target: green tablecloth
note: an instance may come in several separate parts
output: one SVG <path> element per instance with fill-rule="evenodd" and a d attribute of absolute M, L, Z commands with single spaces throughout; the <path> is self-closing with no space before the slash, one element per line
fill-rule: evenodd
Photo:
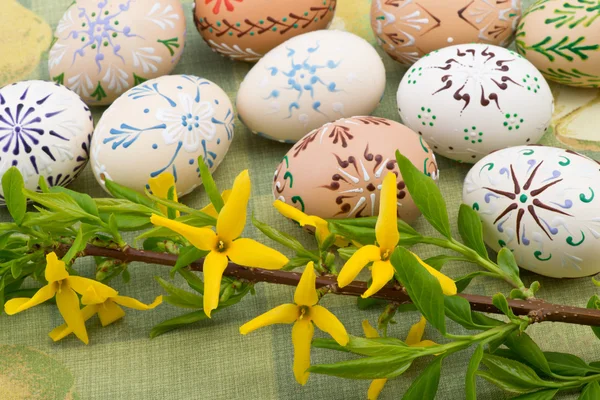
<path fill-rule="evenodd" d="M 54 306 L 41 306 L 12 317 L 0 316 L 0 398 L 52 399 L 56 398 L 119 399 L 345 399 L 365 398 L 369 381 L 351 381 L 312 374 L 307 385 L 301 388 L 293 379 L 290 329 L 287 325 L 266 328 L 244 337 L 238 333 L 238 327 L 247 320 L 277 305 L 291 300 L 292 288 L 258 284 L 256 296 L 249 296 L 238 305 L 214 316 L 211 321 L 199 323 L 152 340 L 148 339 L 148 331 L 157 323 L 186 312 L 165 303 L 154 311 L 142 312 L 129 311 L 125 319 L 103 329 L 96 319 L 87 324 L 91 342 L 87 347 L 72 337 L 54 344 L 46 334 L 63 321 Z M 257 217 L 310 243 L 311 237 L 277 214 L 271 206 L 272 172 L 290 146 L 264 140 L 252 134 L 238 122 L 234 140 L 228 155 L 214 176 L 222 188 L 229 186 L 238 172 L 245 168 L 250 170 L 253 184 L 251 208 Z M 184 0 L 189 29 L 188 40 L 183 58 L 174 72 L 198 75 L 217 82 L 234 100 L 238 84 L 250 68 L 248 64 L 232 62 L 210 51 L 197 33 L 192 22 L 191 0 Z M 544 350 L 573 352 L 588 361 L 600 360 L 600 344 L 588 327 L 545 323 L 529 330 Z M 596 290 L 588 279 L 552 280 L 524 273 L 525 284 L 537 279 L 542 283 L 541 297 L 552 302 L 582 306 Z M 152 277 L 159 276 L 168 279 L 168 268 L 133 263 L 130 267 L 132 281 L 125 285 L 118 278 L 113 286 L 122 293 L 150 303 L 162 290 Z M 338 316 L 351 334 L 362 334 L 361 320 L 368 319 L 374 324 L 380 311 L 357 311 L 354 298 L 327 296 L 322 303 Z M 468 351 L 445 360 L 438 399 L 463 399 L 464 374 L 470 355 Z M 440 157 L 441 187 L 454 220 L 461 198 L 463 179 L 470 167 Z M 388 80 L 386 93 L 376 115 L 398 120 L 395 97 L 404 69 L 378 49 L 384 58 Z M 341 0 L 338 15 L 347 17 L 334 23 L 373 39 L 368 28 L 368 17 L 355 18 L 356 14 L 368 10 L 367 0 Z M 71 0 L 19 0 L 22 4 L 42 17 L 53 29 Z M 388 383 L 380 399 L 399 398 L 424 365 L 418 362 L 405 375 Z M 96 196 L 105 196 L 88 168 L 70 188 Z M 498 291 L 509 292 L 509 287 L 498 281 L 478 279 L 467 290 L 472 293 L 491 295 Z M 417 313 L 397 315 L 398 324 L 391 327 L 391 334 L 404 338 L 411 323 L 418 321 Z M 480 399 L 503 399 L 509 397 L 498 389 L 479 379 Z M 313 350 L 313 363 L 331 362 L 339 358 L 339 354 L 322 350 Z M 182 199 L 189 205 L 197 207 L 206 203 L 206 195 L 200 189 Z M 474 266 L 454 264 L 447 267 L 446 273 L 456 277 L 473 270 Z M 28 77 L 48 79 L 45 54 L 38 68 Z M 94 268 L 90 259 L 79 261 L 76 266 L 83 274 L 91 275 Z M 244 233 L 273 245 L 249 225 Z M 415 226 L 420 232 L 433 233 L 422 217 Z M 416 250 L 424 257 L 436 254 L 436 249 L 422 247 Z M 429 326 L 425 334 L 427 339 L 442 340 Z M 555 136 L 550 132 L 543 143 L 556 144 Z M 1 209 L 0 220 L 9 220 L 8 212 Z M 96 109 L 94 115 L 97 121 L 103 109 Z"/>

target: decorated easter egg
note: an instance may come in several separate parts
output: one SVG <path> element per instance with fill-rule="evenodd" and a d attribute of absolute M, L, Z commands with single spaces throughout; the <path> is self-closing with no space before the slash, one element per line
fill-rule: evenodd
<path fill-rule="evenodd" d="M 106 111 L 98 123 L 91 146 L 91 164 L 96 179 L 104 187 L 105 178 L 143 193 L 149 179 L 167 171 L 175 176 L 179 196 L 185 195 L 201 184 L 197 159 L 201 155 L 211 171 L 216 169 L 227 152 L 234 134 L 234 115 L 231 102 L 224 91 L 214 83 L 199 77 L 184 75 L 171 75 L 151 80 L 132 88 L 115 101 Z"/>
<path fill-rule="evenodd" d="M 553 98 L 548 85 L 539 71 L 529 62 L 515 52 L 496 46 L 477 44 L 467 44 L 448 47 L 431 53 L 414 64 L 404 75 L 397 93 L 398 107 L 403 123 L 420 134 L 433 148 L 436 153 L 461 162 L 473 163 L 495 150 L 517 145 L 537 143 L 551 122 L 553 107 Z"/>
<path fill-rule="evenodd" d="M 251 69 L 241 84 L 237 98 L 237 106 L 240 119 L 254 133 L 277 141 L 294 143 L 312 130 L 340 118 L 370 114 L 378 105 L 385 89 L 385 70 L 380 57 L 371 45 L 363 39 L 349 32 L 321 30 L 295 37 L 272 50 Z"/>
<path fill-rule="evenodd" d="M 384 178 L 390 171 L 397 176 L 397 189 L 398 217 L 409 223 L 414 221 L 420 214 L 399 172 L 395 154 L 397 149 L 428 176 L 437 181 L 438 177 L 438 167 L 433 152 L 420 136 L 400 123 L 379 117 L 364 116 L 337 120 L 326 124 L 303 137 L 286 155 L 276 170 L 273 185 L 273 194 L 275 198 L 291 205 L 310 215 L 315 215 L 325 218 L 348 218 L 378 215 L 381 187 Z"/>
<path fill-rule="evenodd" d="M 90 141 L 93 131 L 93 120 L 89 109 L 76 94 L 64 87 L 50 82 L 33 80 L 11 84 L 0 89 L 0 177 L 11 167 L 16 166 L 22 174 L 26 189 L 37 190 L 39 177 L 43 176 L 48 186 L 67 186 L 83 170 L 88 160 Z M 0 204 L 4 203 L 2 190 L 0 186 Z"/>
<path fill-rule="evenodd" d="M 48 63 L 50 76 L 55 82 L 63 84 L 78 94 L 88 105 L 106 105 L 111 103 L 120 95 L 132 87 L 146 80 L 170 73 L 178 63 L 184 48 L 186 31 L 185 19 L 180 0 L 77 0 L 67 10 L 59 22 L 55 32 L 55 39 L 49 53 Z"/>
<path fill-rule="evenodd" d="M 511 41 L 521 14 L 521 0 L 503 0 L 499 1 L 477 0 L 373 0 L 371 8 L 371 25 L 380 45 L 394 59 L 402 64 L 410 65 L 429 52 L 451 45 L 471 43 L 479 43 L 506 46 Z"/>
<path fill-rule="evenodd" d="M 546 0 L 536 2 L 525 14 L 519 27 L 516 37 L 517 50 L 536 66 L 544 75 L 547 79 L 567 85 L 583 87 L 598 87 L 600 83 L 600 33 L 599 6 L 596 1 L 576 0 L 571 1 L 561 0 Z"/>
<path fill-rule="evenodd" d="M 195 0 L 194 11 L 194 19 L 197 28 L 203 38 L 213 51 L 235 60 L 248 61 L 253 62 L 258 60 L 269 51 L 290 38 L 308 32 L 327 28 L 334 17 L 337 0 L 280 0 L 276 1 L 264 0 Z"/>
<path fill-rule="evenodd" d="M 514 253 L 519 266 L 542 275 L 559 278 L 588 276 L 600 272 L 600 260 L 597 255 L 600 242 L 600 166 L 598 162 L 569 150 L 538 146 L 518 146 L 497 151 L 487 156 L 474 165 L 466 177 L 463 192 L 463 202 L 478 212 L 483 222 L 485 243 L 496 251 L 505 246 Z"/>

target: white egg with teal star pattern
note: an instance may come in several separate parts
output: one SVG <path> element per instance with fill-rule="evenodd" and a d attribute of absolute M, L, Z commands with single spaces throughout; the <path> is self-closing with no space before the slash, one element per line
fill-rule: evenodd
<path fill-rule="evenodd" d="M 540 146 L 519 146 L 497 151 L 485 157 L 473 166 L 465 179 L 463 191 L 463 202 L 477 211 L 483 223 L 485 243 L 496 251 L 505 246 L 512 251 L 520 267 L 542 275 L 559 278 L 570 278 L 594 275 L 600 271 L 600 163 L 570 150 Z"/>
<path fill-rule="evenodd" d="M 129 90 L 115 101 L 106 111 L 98 123 L 91 146 L 91 163 L 95 177 L 103 187 L 106 178 L 143 193 L 149 179 L 167 171 L 174 175 L 179 196 L 185 195 L 201 184 L 197 157 L 202 157 L 212 172 L 218 167 L 228 150 L 234 134 L 234 115 L 231 102 L 224 91 L 213 82 L 195 76 L 183 75 L 172 75 L 147 81 Z"/>

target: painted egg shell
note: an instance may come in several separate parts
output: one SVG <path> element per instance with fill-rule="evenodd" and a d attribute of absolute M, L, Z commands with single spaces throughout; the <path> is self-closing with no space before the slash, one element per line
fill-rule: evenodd
<path fill-rule="evenodd" d="M 597 2 L 578 0 L 547 0 L 534 4 L 525 14 L 519 27 L 516 38 L 517 50 L 536 66 L 544 74 L 547 79 L 567 85 L 585 87 L 598 87 L 600 83 L 600 20 L 597 20 L 599 13 Z"/>
<path fill-rule="evenodd" d="M 429 52 L 451 45 L 471 43 L 480 43 L 507 46 L 511 41 L 521 14 L 521 0 L 442 0 L 372 0 L 371 25 L 380 45 L 394 59 L 402 64 L 410 65 Z"/>
<path fill-rule="evenodd" d="M 381 59 L 373 47 L 360 37 L 347 32 L 322 30 L 294 37 L 271 51 L 252 68 L 241 84 L 237 98 L 237 106 L 240 118 L 253 133 L 278 141 L 294 143 L 312 130 L 343 117 L 370 114 L 378 105 L 385 89 L 385 70 Z"/>
<path fill-rule="evenodd" d="M 478 211 L 483 223 L 485 243 L 496 251 L 506 246 L 514 253 L 519 266 L 542 275 L 553 277 L 580 277 L 600 273 L 600 260 L 597 255 L 600 242 L 600 164 L 595 161 L 572 151 L 558 148 L 537 146 L 519 146 L 494 152 L 474 165 L 466 177 L 463 192 L 463 202 Z"/>
<path fill-rule="evenodd" d="M 399 112 L 404 124 L 421 134 L 434 149 L 436 153 L 458 161 L 472 163 L 493 151 L 511 146 L 537 143 L 551 122 L 553 107 L 553 97 L 545 80 L 532 64 L 515 52 L 496 46 L 477 44 L 468 44 L 448 47 L 431 53 L 414 64 L 405 74 L 400 84 L 397 96 Z"/>
<path fill-rule="evenodd" d="M 53 80 L 66 86 L 77 93 L 89 105 L 110 105 L 119 95 L 143 81 L 170 73 L 179 61 L 185 44 L 186 26 L 182 7 L 179 0 L 77 0 L 67 10 L 59 22 L 55 32 L 55 41 L 50 50 L 48 62 L 50 76 Z"/>
<path fill-rule="evenodd" d="M 27 189 L 37 190 L 39 176 L 44 176 L 48 186 L 67 186 L 83 170 L 88 160 L 90 141 L 94 129 L 92 117 L 89 109 L 76 94 L 64 87 L 50 82 L 33 80 L 11 84 L 0 89 L 0 177 L 12 166 L 16 166 L 21 172 Z M 0 203 L 4 205 L 2 189 L 0 186 L 1 199 Z"/>
<path fill-rule="evenodd" d="M 305 136 L 290 150 L 276 170 L 274 179 L 273 192 L 275 198 L 292 205 L 310 215 L 315 215 L 325 218 L 348 218 L 378 215 L 381 185 L 386 174 L 392 172 L 397 175 L 398 216 L 406 222 L 413 222 L 420 214 L 411 197 L 399 172 L 395 157 L 396 149 L 410 159 L 416 166 L 435 180 L 439 179 L 436 160 L 429 146 L 414 132 L 398 122 L 378 117 L 364 116 L 338 120 L 332 123 L 328 123 Z"/>
<path fill-rule="evenodd" d="M 197 28 L 203 38 L 212 50 L 234 60 L 248 61 L 252 62 L 258 60 L 269 51 L 290 38 L 308 32 L 327 28 L 334 17 L 337 0 L 280 0 L 276 1 L 264 0 L 195 0 L 194 11 L 194 19 Z"/>
<path fill-rule="evenodd" d="M 227 152 L 234 134 L 234 115 L 231 103 L 225 92 L 214 83 L 202 78 L 184 75 L 171 75 L 148 81 L 131 89 L 115 101 L 105 112 L 97 125 L 91 147 L 91 162 L 95 177 L 103 187 L 105 178 L 143 193 L 149 179 L 163 172 L 171 172 L 176 178 L 178 195 L 183 196 L 201 184 L 197 159 L 201 155 L 212 172 L 216 169 Z"/>

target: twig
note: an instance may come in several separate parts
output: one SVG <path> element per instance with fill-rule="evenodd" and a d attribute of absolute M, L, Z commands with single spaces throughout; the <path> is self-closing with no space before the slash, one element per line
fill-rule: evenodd
<path fill-rule="evenodd" d="M 509 305 L 516 315 L 528 315 L 536 322 L 550 321 L 593 326 L 600 326 L 600 310 L 587 309 L 548 303 L 542 300 L 509 300 Z M 100 256 L 116 259 L 127 263 L 136 261 L 140 262 L 170 266 L 176 265 L 177 255 L 128 248 L 121 250 L 105 248 L 92 245 L 88 245 L 82 253 L 86 256 Z M 296 272 L 278 271 L 248 268 L 231 263 L 230 262 L 223 275 L 251 282 L 266 282 L 291 286 L 297 286 L 302 274 Z M 337 287 L 336 276 L 320 276 L 315 279 L 317 288 L 328 287 L 329 292 L 342 295 L 359 296 L 367 290 L 367 283 L 355 280 L 343 288 Z M 388 285 L 371 297 L 401 304 L 411 303 L 411 299 L 401 287 Z M 491 297 L 468 294 L 458 294 L 469 302 L 473 311 L 501 314 L 503 313 L 493 305 Z M 189 265 L 193 271 L 203 271 L 203 259 L 201 259 Z M 69 249 L 69 245 L 61 245 L 57 252 L 65 254 Z"/>

